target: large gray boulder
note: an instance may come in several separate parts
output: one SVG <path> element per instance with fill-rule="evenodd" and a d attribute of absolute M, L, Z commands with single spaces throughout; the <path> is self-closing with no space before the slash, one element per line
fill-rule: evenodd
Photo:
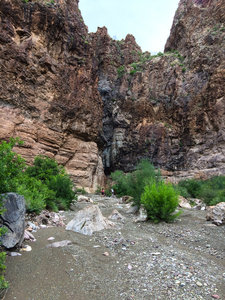
<path fill-rule="evenodd" d="M 7 233 L 3 235 L 0 239 L 1 244 L 5 247 L 8 248 L 12 248 L 16 246 L 16 245 L 20 246 L 23 240 L 24 233 L 25 227 L 25 202 L 24 197 L 19 195 L 15 193 L 9 193 L 5 194 L 2 194 L 1 197 L 3 197 L 3 206 L 5 210 L 1 216 L 0 217 L 1 224 L 0 225 L 1 227 L 4 226 L 7 228 Z"/>
<path fill-rule="evenodd" d="M 68 224 L 66 227 L 66 230 L 70 230 L 76 232 L 86 235 L 92 235 L 93 232 L 98 231 L 109 228 L 111 228 L 115 225 L 114 223 L 110 221 L 102 215 L 101 211 L 97 205 L 93 205 L 85 208 L 77 212 L 74 217 Z"/>

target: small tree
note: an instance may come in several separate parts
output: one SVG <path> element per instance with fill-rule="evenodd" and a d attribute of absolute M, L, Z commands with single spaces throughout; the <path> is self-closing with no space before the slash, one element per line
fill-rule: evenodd
<path fill-rule="evenodd" d="M 145 186 L 143 194 L 141 196 L 141 202 L 147 211 L 147 215 L 148 219 L 154 222 L 165 221 L 167 222 L 172 221 L 182 212 L 174 213 L 178 205 L 178 196 L 171 184 L 167 184 L 162 181 L 157 183 L 154 181 L 150 181 L 148 185 Z"/>

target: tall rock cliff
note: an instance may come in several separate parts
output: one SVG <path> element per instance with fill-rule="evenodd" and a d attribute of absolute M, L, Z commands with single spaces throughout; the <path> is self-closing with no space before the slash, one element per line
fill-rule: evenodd
<path fill-rule="evenodd" d="M 77 0 L 57 0 L 49 2 L 44 0 L 24 2 L 20 0 L 1 0 L 0 5 L 0 139 L 6 139 L 12 136 L 20 136 L 25 142 L 24 146 L 16 149 L 30 164 L 36 154 L 44 154 L 55 158 L 66 167 L 77 185 L 92 189 L 104 182 L 104 175 L 118 168 L 128 171 L 132 169 L 140 158 L 149 158 L 156 166 L 171 171 L 187 170 L 190 175 L 202 170 L 211 173 L 225 173 L 225 101 L 224 97 L 225 67 L 224 53 L 225 29 L 224 21 L 225 3 L 221 0 L 181 0 L 174 21 L 164 52 L 154 56 L 142 52 L 132 35 L 128 35 L 125 40 L 117 41 L 110 38 L 105 27 L 99 28 L 96 33 L 89 34 L 79 10 Z"/>

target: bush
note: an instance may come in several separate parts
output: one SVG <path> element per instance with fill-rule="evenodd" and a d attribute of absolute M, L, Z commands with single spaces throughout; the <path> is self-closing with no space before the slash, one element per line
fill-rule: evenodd
<path fill-rule="evenodd" d="M 179 194 L 186 198 L 199 198 L 203 200 L 207 205 L 214 205 L 220 202 L 221 202 L 225 201 L 225 191 L 224 193 L 225 185 L 225 176 L 216 176 L 206 180 L 198 180 L 192 179 L 184 180 L 179 182 L 175 189 L 178 190 Z"/>
<path fill-rule="evenodd" d="M 0 194 L 10 192 L 16 192 L 16 184 L 18 180 L 20 180 L 23 175 L 23 171 L 25 167 L 25 160 L 19 155 L 12 151 L 12 149 L 15 145 L 23 143 L 18 139 L 10 139 L 10 142 L 3 141 L 0 145 Z"/>
<path fill-rule="evenodd" d="M 54 199 L 55 193 L 54 191 L 50 190 L 49 189 L 46 185 L 42 183 L 42 181 L 32 177 L 24 176 L 23 181 L 23 183 L 18 183 L 17 189 L 17 193 L 24 196 L 24 197 L 26 201 L 26 210 L 29 212 L 34 212 L 38 214 L 39 213 L 44 209 L 46 208 L 47 203 L 48 199 Z"/>
<path fill-rule="evenodd" d="M 145 185 L 149 182 L 149 181 L 154 179 L 156 182 L 160 178 L 160 174 L 155 169 L 153 165 L 147 160 L 141 160 L 141 161 L 137 166 L 135 171 L 131 173 L 125 174 L 121 171 L 115 171 L 115 172 L 111 174 L 112 179 L 115 183 L 113 186 L 116 195 L 120 196 L 127 195 L 133 197 L 133 203 L 139 207 L 140 207 L 140 201 L 142 192 L 143 193 Z"/>
<path fill-rule="evenodd" d="M 183 197 L 187 197 L 187 196 L 191 198 L 198 198 L 198 196 L 199 196 L 202 184 L 201 180 L 189 179 L 185 180 L 183 180 L 178 183 L 178 188 L 181 188 L 182 194 L 181 194 Z M 184 192 L 186 195 L 184 196 Z"/>
<path fill-rule="evenodd" d="M 10 139 L 9 143 L 3 141 L 0 145 L 0 193 L 17 192 L 25 197 L 27 210 L 29 212 L 39 213 L 42 209 L 46 208 L 54 210 L 63 209 L 68 209 L 72 201 L 75 197 L 75 193 L 73 190 L 73 184 L 63 167 L 58 165 L 56 161 L 47 157 L 39 156 L 35 158 L 33 166 L 27 167 L 23 158 L 19 155 L 12 151 L 14 146 L 23 143 L 18 139 Z"/>
<path fill-rule="evenodd" d="M 167 222 L 172 221 L 182 212 L 174 213 L 178 205 L 178 196 L 171 184 L 167 184 L 162 181 L 158 182 L 158 183 L 154 181 L 150 181 L 148 185 L 145 186 L 144 191 L 141 196 L 141 202 L 147 211 L 147 215 L 148 219 L 154 222 L 165 221 Z"/>
<path fill-rule="evenodd" d="M 58 165 L 58 163 L 53 159 L 47 157 L 41 156 L 37 156 L 34 161 L 34 165 L 29 167 L 25 171 L 26 175 L 36 180 L 41 182 L 43 186 L 45 186 L 48 190 L 48 192 L 45 188 L 41 191 L 41 195 L 39 199 L 40 206 L 44 200 L 46 208 L 57 211 L 59 209 L 68 209 L 73 199 L 75 199 L 75 193 L 73 190 L 73 183 L 63 167 Z M 35 188 L 34 192 L 37 190 Z"/>

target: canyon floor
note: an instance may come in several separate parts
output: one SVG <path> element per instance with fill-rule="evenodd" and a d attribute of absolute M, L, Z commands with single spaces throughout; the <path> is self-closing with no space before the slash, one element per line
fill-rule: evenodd
<path fill-rule="evenodd" d="M 225 299 L 225 226 L 218 227 L 206 221 L 205 216 L 207 212 L 196 210 L 183 210 L 183 213 L 176 222 L 169 224 L 165 223 L 153 224 L 149 222 L 135 223 L 135 216 L 126 213 L 127 209 L 126 204 L 120 204 L 119 199 L 91 195 L 92 199 L 98 204 L 104 216 L 109 216 L 115 208 L 124 216 L 124 221 L 115 221 L 116 225 L 113 229 L 109 229 L 94 233 L 91 237 L 69 231 L 62 227 L 53 227 L 38 230 L 35 234 L 37 241 L 28 243 L 32 248 L 32 252 L 23 252 L 21 256 L 7 257 L 7 266 L 6 277 L 10 285 L 4 300 L 68 300 L 115 300 L 122 299 L 126 300 L 157 299 L 172 300 L 215 299 Z M 70 240 L 73 244 L 60 248 L 46 248 L 50 236 L 56 237 L 54 241 Z M 73 218 L 74 211 L 64 212 L 67 222 Z M 80 209 L 88 204 L 75 205 L 75 211 Z"/>

